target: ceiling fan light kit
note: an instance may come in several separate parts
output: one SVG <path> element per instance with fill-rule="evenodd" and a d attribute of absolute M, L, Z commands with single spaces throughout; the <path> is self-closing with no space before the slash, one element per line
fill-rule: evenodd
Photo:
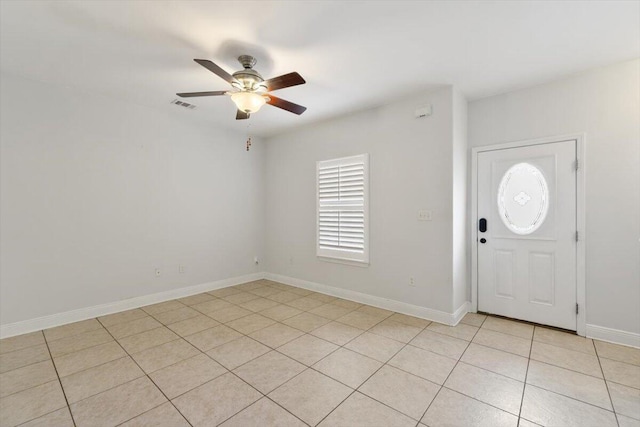
<path fill-rule="evenodd" d="M 244 112 L 250 114 L 257 112 L 267 101 L 264 96 L 254 92 L 242 91 L 239 92 L 231 93 L 231 98 L 239 110 Z"/>
<path fill-rule="evenodd" d="M 255 58 L 249 55 L 241 55 L 238 59 L 244 69 L 230 74 L 211 61 L 200 59 L 193 60 L 231 84 L 233 91 L 217 91 L 182 93 L 176 93 L 181 97 L 217 96 L 224 95 L 229 95 L 237 108 L 236 120 L 249 119 L 250 114 L 258 112 L 263 105 L 268 104 L 293 113 L 299 115 L 305 111 L 306 107 L 273 96 L 269 92 L 306 83 L 304 79 L 296 72 L 291 73 L 266 80 L 253 68 L 257 62 Z"/>

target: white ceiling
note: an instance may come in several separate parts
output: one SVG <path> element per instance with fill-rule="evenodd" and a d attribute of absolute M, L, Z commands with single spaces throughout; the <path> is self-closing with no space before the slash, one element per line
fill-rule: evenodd
<path fill-rule="evenodd" d="M 339 1 L 257 2 L 153 1 L 0 1 L 0 67 L 2 71 L 126 101 L 164 109 L 174 114 L 190 114 L 224 128 L 245 130 L 247 121 L 236 122 L 233 103 L 225 97 L 191 98 L 199 108 L 190 112 L 169 104 L 177 91 L 227 90 L 227 83 L 193 62 L 193 58 L 211 59 L 231 73 L 241 68 L 234 58 L 247 52 L 259 58 L 256 68 L 266 78 L 298 70 L 308 84 L 279 91 L 275 95 L 309 107 L 301 117 L 267 106 L 250 119 L 253 133 L 267 136 L 293 127 L 382 104 L 406 94 L 445 84 L 455 84 L 470 100 L 552 80 L 572 73 L 640 56 L 640 1 Z"/>

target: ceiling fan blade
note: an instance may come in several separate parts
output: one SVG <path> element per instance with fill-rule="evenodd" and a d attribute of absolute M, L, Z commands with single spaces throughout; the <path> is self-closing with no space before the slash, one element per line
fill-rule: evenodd
<path fill-rule="evenodd" d="M 280 89 L 294 86 L 306 83 L 306 81 L 296 72 L 291 73 L 269 79 L 264 82 L 269 90 L 267 91 L 272 91 Z"/>
<path fill-rule="evenodd" d="M 250 115 L 249 113 L 244 112 L 240 110 L 237 110 L 236 119 L 236 120 L 240 120 L 249 119 Z"/>
<path fill-rule="evenodd" d="M 212 96 L 217 96 L 224 95 L 228 92 L 226 91 L 207 91 L 203 92 L 198 92 L 182 93 L 178 93 L 175 95 L 182 97 L 191 97 Z"/>
<path fill-rule="evenodd" d="M 293 113 L 299 115 L 306 111 L 307 108 L 305 107 L 280 98 L 275 97 L 271 95 L 267 95 L 270 99 L 266 102 L 271 105 Z"/>
<path fill-rule="evenodd" d="M 209 60 L 198 59 L 194 59 L 195 62 L 206 68 L 223 79 L 229 83 L 232 83 L 236 81 L 235 78 L 213 62 Z"/>

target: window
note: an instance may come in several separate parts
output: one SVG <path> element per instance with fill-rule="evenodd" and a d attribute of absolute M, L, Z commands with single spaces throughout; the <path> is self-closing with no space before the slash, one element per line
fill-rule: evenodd
<path fill-rule="evenodd" d="M 536 167 L 528 163 L 518 163 L 510 168 L 503 176 L 499 185 L 497 202 L 500 216 L 505 226 L 511 231 L 519 235 L 527 235 L 533 233 L 543 224 L 549 209 L 549 195 L 547 182 L 542 172 Z"/>
<path fill-rule="evenodd" d="M 317 162 L 317 256 L 364 263 L 369 263 L 368 230 L 368 154 Z"/>

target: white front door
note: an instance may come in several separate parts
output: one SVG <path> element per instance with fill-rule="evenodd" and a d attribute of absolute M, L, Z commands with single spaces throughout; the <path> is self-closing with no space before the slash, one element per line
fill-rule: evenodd
<path fill-rule="evenodd" d="M 572 330 L 577 329 L 576 231 L 576 140 L 488 151 L 478 153 L 477 185 L 478 233 L 478 310 L 485 312 Z"/>

